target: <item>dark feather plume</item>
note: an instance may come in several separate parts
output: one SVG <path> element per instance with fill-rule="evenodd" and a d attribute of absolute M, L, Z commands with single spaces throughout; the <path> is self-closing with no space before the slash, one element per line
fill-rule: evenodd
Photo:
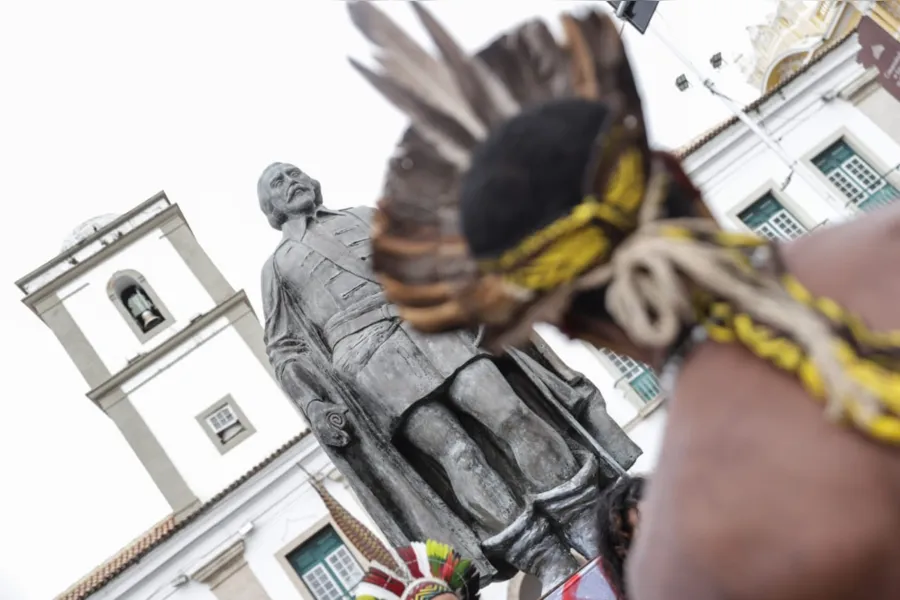
<path fill-rule="evenodd" d="M 549 102 L 575 98 L 602 103 L 608 118 L 604 122 L 617 136 L 611 150 L 600 136 L 585 169 L 605 171 L 585 183 L 590 187 L 605 185 L 611 166 L 610 157 L 629 144 L 638 146 L 650 164 L 640 100 L 625 51 L 613 22 L 599 11 L 561 16 L 566 40 L 560 44 L 544 22 L 534 19 L 496 38 L 474 56 L 469 56 L 421 3 L 412 3 L 419 20 L 440 53 L 440 59 L 433 58 L 370 2 L 353 2 L 349 5 L 354 24 L 378 47 L 381 69 L 374 73 L 354 61 L 354 65 L 390 102 L 409 116 L 412 123 L 390 161 L 373 231 L 374 268 L 390 299 L 400 307 L 402 315 L 420 329 L 436 332 L 481 323 L 502 328 L 514 318 L 548 317 L 545 311 L 528 309 L 536 299 L 506 285 L 502 277 L 480 275 L 468 241 L 461 232 L 460 203 L 461 183 L 469 174 L 472 155 L 511 120 Z M 518 207 L 524 219 L 542 212 L 525 205 Z M 553 311 L 564 309 L 565 303 L 554 298 Z M 512 198 L 489 198 L 490 202 L 512 202 Z"/>

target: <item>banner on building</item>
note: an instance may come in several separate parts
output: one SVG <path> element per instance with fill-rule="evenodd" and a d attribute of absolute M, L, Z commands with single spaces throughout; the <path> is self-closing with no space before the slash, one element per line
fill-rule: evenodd
<path fill-rule="evenodd" d="M 858 61 L 866 68 L 876 67 L 879 72 L 879 80 L 882 86 L 886 90 L 896 99 L 900 102 L 900 42 L 870 17 L 864 17 L 860 22 L 858 29 L 858 37 L 861 48 L 858 54 Z"/>

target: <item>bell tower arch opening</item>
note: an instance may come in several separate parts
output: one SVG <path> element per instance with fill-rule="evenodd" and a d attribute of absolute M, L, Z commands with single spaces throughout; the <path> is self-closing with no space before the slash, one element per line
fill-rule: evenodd
<path fill-rule="evenodd" d="M 107 285 L 107 294 L 134 334 L 144 343 L 173 324 L 174 320 L 164 304 L 142 274 L 134 270 L 128 270 L 115 272 Z"/>

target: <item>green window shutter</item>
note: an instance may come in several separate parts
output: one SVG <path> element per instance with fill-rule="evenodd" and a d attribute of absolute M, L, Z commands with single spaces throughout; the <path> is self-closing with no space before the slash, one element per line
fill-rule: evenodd
<path fill-rule="evenodd" d="M 856 155 L 855 151 L 841 138 L 813 159 L 813 163 L 823 174 L 828 175 L 834 171 L 841 168 L 841 165 L 851 158 Z"/>
<path fill-rule="evenodd" d="M 859 203 L 859 207 L 864 210 L 871 210 L 878 207 L 891 204 L 900 198 L 900 193 L 893 185 L 887 184 L 874 193 L 869 195 L 867 199 Z"/>
<path fill-rule="evenodd" d="M 869 210 L 892 203 L 900 198 L 900 192 L 863 158 L 842 138 L 833 144 L 813 159 L 813 163 L 829 180 L 840 193 L 862 210 Z"/>
<path fill-rule="evenodd" d="M 646 367 L 641 374 L 629 383 L 635 391 L 645 402 L 649 402 L 655 399 L 661 392 L 658 377 Z"/>
<path fill-rule="evenodd" d="M 738 218 L 750 228 L 754 229 L 768 222 L 775 214 L 784 209 L 780 202 L 770 193 L 767 194 L 739 213 Z"/>
<path fill-rule="evenodd" d="M 298 548 L 287 555 L 287 560 L 315 598 L 319 600 L 335 600 L 352 598 L 353 589 L 363 576 L 363 570 L 339 536 L 331 526 L 327 526 Z"/>
<path fill-rule="evenodd" d="M 344 545 L 343 542 L 331 526 L 326 526 L 325 528 L 287 556 L 289 562 L 300 575 L 312 568 L 316 564 L 324 561 L 326 556 L 335 550 L 339 547 Z"/>
<path fill-rule="evenodd" d="M 604 348 L 601 352 L 610 360 L 639 396 L 646 402 L 653 401 L 660 393 L 659 381 L 655 374 L 647 365 Z"/>
<path fill-rule="evenodd" d="M 795 239 L 806 233 L 806 229 L 794 215 L 788 211 L 771 192 L 766 194 L 739 213 L 738 218 L 754 232 L 763 237 L 770 239 Z"/>

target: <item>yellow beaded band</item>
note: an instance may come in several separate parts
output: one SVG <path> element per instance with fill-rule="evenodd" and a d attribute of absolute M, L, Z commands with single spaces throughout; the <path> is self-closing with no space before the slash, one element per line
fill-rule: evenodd
<path fill-rule="evenodd" d="M 807 307 L 829 321 L 832 325 L 834 350 L 841 367 L 850 379 L 877 399 L 880 411 L 873 415 L 854 397 L 841 397 L 841 406 L 850 422 L 867 435 L 882 442 L 900 445 L 900 373 L 897 368 L 900 356 L 900 331 L 876 332 L 870 330 L 860 317 L 845 309 L 832 299 L 815 296 L 790 274 L 779 276 L 779 281 L 791 299 Z M 708 299 L 696 308 L 706 316 L 700 321 L 710 339 L 722 343 L 739 343 L 758 357 L 780 369 L 797 377 L 804 389 L 816 399 L 823 400 L 828 396 L 822 373 L 804 350 L 796 341 L 767 325 L 759 322 L 745 312 L 736 311 L 730 303 L 722 301 L 712 301 Z M 743 262 L 746 268 L 753 268 L 748 260 Z"/>
<path fill-rule="evenodd" d="M 505 279 L 531 291 L 545 291 L 572 281 L 591 267 L 607 260 L 613 244 L 603 225 L 622 232 L 634 231 L 646 187 L 641 154 L 636 147 L 623 153 L 615 166 L 601 201 L 595 195 L 588 195 L 570 213 L 524 239 L 520 243 L 497 258 L 478 261 L 479 267 L 484 273 L 502 273 Z"/>

